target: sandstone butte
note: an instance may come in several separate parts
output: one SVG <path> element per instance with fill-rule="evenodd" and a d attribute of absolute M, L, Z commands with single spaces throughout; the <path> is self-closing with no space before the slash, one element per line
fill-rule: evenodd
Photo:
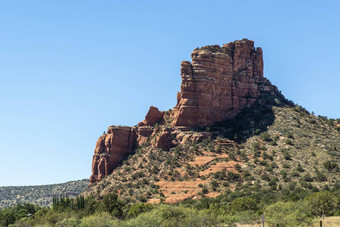
<path fill-rule="evenodd" d="M 221 48 L 219 45 L 205 46 L 194 50 L 191 55 L 192 62 L 184 61 L 181 64 L 181 90 L 177 95 L 177 103 L 165 120 L 165 112 L 160 111 L 155 107 L 151 106 L 144 120 L 135 127 L 119 126 L 109 126 L 107 133 L 100 136 L 96 144 L 92 164 L 92 174 L 90 178 L 90 184 L 100 180 L 111 173 L 126 156 L 134 151 L 136 147 L 144 144 L 153 133 L 155 124 L 163 124 L 169 121 L 162 133 L 156 136 L 155 147 L 167 150 L 187 139 L 181 137 L 181 132 L 194 127 L 203 127 L 211 125 L 216 122 L 233 118 L 243 109 L 252 105 L 260 96 L 261 92 L 267 92 L 272 93 L 277 92 L 277 88 L 270 83 L 270 81 L 263 77 L 263 53 L 260 47 L 254 48 L 254 42 L 250 40 L 240 40 L 225 44 Z M 201 133 L 195 137 L 190 139 L 197 142 L 208 135 Z"/>

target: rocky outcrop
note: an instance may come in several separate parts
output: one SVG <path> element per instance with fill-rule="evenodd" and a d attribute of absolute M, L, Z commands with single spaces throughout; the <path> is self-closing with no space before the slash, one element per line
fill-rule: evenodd
<path fill-rule="evenodd" d="M 122 161 L 124 157 L 135 149 L 137 136 L 136 129 L 134 128 L 123 126 L 109 126 L 107 134 L 100 136 L 96 144 L 95 150 L 92 163 L 92 174 L 90 178 L 90 183 L 100 180 L 104 177 L 111 173 L 116 166 Z"/>
<path fill-rule="evenodd" d="M 159 111 L 157 107 L 151 106 L 145 118 L 145 120 L 139 123 L 138 122 L 138 126 L 145 126 L 147 125 L 152 126 L 156 124 L 161 122 L 163 117 L 163 112 Z"/>
<path fill-rule="evenodd" d="M 154 131 L 153 127 L 149 126 L 141 126 L 136 128 L 137 132 L 137 141 L 136 141 L 139 146 L 141 146 L 145 143 L 147 142 L 147 141 Z"/>
<path fill-rule="evenodd" d="M 107 134 L 100 136 L 97 142 L 92 164 L 92 174 L 90 180 L 91 183 L 97 181 L 110 174 L 124 158 L 124 157 L 133 152 L 137 145 L 141 146 L 147 142 L 156 148 L 164 150 L 168 150 L 177 145 L 185 143 L 187 141 L 197 142 L 209 137 L 209 133 L 197 133 L 193 134 L 183 133 L 179 130 L 187 128 L 213 125 L 215 122 L 233 118 L 243 109 L 252 105 L 262 92 L 274 92 L 277 88 L 271 85 L 269 81 L 263 77 L 263 59 L 261 47 L 255 49 L 253 41 L 247 40 L 242 40 L 226 44 L 221 47 L 217 45 L 211 46 L 207 46 L 194 50 L 191 56 L 193 62 L 185 61 L 181 62 L 181 75 L 182 79 L 181 90 L 177 95 L 177 104 L 171 112 L 170 120 L 165 118 L 164 112 L 159 111 L 156 107 L 151 106 L 146 116 L 144 121 L 140 122 L 137 127 L 133 127 L 113 126 L 109 127 Z M 156 124 L 164 124 L 162 130 L 157 130 Z M 148 139 L 152 136 L 152 140 Z"/>
<path fill-rule="evenodd" d="M 147 142 L 150 137 L 154 132 L 154 128 L 150 126 L 131 127 L 123 126 L 109 126 L 107 133 L 100 136 L 97 141 L 93 157 L 92 166 L 92 174 L 90 178 L 90 183 L 93 183 L 102 179 L 106 176 L 112 173 L 117 166 L 123 159 L 134 151 L 137 146 L 141 146 Z"/>
<path fill-rule="evenodd" d="M 194 50 L 191 56 L 193 62 L 185 61 L 181 62 L 181 75 L 182 79 L 181 90 L 177 95 L 177 104 L 172 112 L 173 121 L 172 126 L 187 126 L 192 127 L 212 125 L 215 122 L 233 118 L 243 109 L 252 105 L 259 96 L 262 90 L 268 91 L 275 89 L 268 80 L 263 77 L 263 61 L 262 48 L 254 48 L 254 42 L 250 40 L 242 40 L 226 44 L 221 47 L 217 45 L 211 46 L 207 46 Z"/>
<path fill-rule="evenodd" d="M 157 138 L 155 146 L 158 148 L 163 149 L 161 150 L 169 151 L 170 149 L 171 148 L 175 146 L 175 144 L 172 137 L 174 136 L 174 133 L 171 132 L 174 131 L 170 128 L 165 128 L 163 132 L 161 132 L 159 136 Z"/>

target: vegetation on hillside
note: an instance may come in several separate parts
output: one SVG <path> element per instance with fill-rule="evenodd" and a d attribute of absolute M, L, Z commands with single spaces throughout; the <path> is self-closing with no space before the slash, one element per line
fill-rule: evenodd
<path fill-rule="evenodd" d="M 166 226 L 233 226 L 237 223 L 259 223 L 261 214 L 265 214 L 267 226 L 306 226 L 318 221 L 317 217 L 324 216 L 340 215 L 340 184 L 336 184 L 332 189 L 313 193 L 300 187 L 293 190 L 285 190 L 277 192 L 259 187 L 251 188 L 249 192 L 235 191 L 226 191 L 216 198 L 203 197 L 199 200 L 189 199 L 173 205 L 165 204 L 154 205 L 145 203 L 133 202 L 127 203 L 119 199 L 115 193 L 110 193 L 104 196 L 102 200 L 98 201 L 91 197 L 86 198 L 79 196 L 73 199 L 65 197 L 54 198 L 54 202 L 52 208 L 44 208 L 30 204 L 18 204 L 17 206 L 0 210 L 0 226 L 7 226 L 77 226 Z"/>
<path fill-rule="evenodd" d="M 83 179 L 85 180 L 72 181 L 64 183 L 58 184 L 45 185 L 33 186 L 14 186 L 0 187 L 0 208 L 4 208 L 14 206 L 19 203 L 23 204 L 26 203 L 32 203 L 44 207 L 50 206 L 52 203 L 52 198 L 55 196 L 61 196 L 75 197 L 83 191 L 87 187 L 89 183 L 89 179 Z"/>
<path fill-rule="evenodd" d="M 208 135 L 205 139 L 199 140 L 188 139 L 167 151 L 156 148 L 155 143 L 158 135 L 164 132 L 171 122 L 171 112 L 166 112 L 166 121 L 162 124 L 153 126 L 156 132 L 141 146 L 115 169 L 112 174 L 90 186 L 78 198 L 54 197 L 52 208 L 44 208 L 27 204 L 22 204 L 1 210 L 0 217 L 0 225 L 7 225 L 15 223 L 15 226 L 44 225 L 69 226 L 235 226 L 235 223 L 250 223 L 259 222 L 261 214 L 265 214 L 268 226 L 304 226 L 313 224 L 315 217 L 340 215 L 340 168 L 339 164 L 340 152 L 340 119 L 330 119 L 312 114 L 300 106 L 294 104 L 279 94 L 263 94 L 253 106 L 242 111 L 235 119 L 217 123 L 211 127 L 198 128 L 180 132 L 185 138 L 195 138 L 196 134 Z"/>
<path fill-rule="evenodd" d="M 340 150 L 340 119 L 330 119 L 312 114 L 299 105 L 295 105 L 278 93 L 274 95 L 263 94 L 253 106 L 242 111 L 235 119 L 217 123 L 213 126 L 181 132 L 185 137 L 199 133 L 209 133 L 209 137 L 200 142 L 189 140 L 167 151 L 161 150 L 154 146 L 157 135 L 163 132 L 171 120 L 170 118 L 162 125 L 155 125 L 156 133 L 142 146 L 137 149 L 135 154 L 131 155 L 109 176 L 87 188 L 83 195 L 90 195 L 100 199 L 107 193 L 115 192 L 126 202 L 134 201 L 145 202 L 167 202 L 172 203 L 190 198 L 197 199 L 204 196 L 215 197 L 222 194 L 226 191 L 238 191 L 250 193 L 252 188 L 259 187 L 273 192 L 277 192 L 299 188 L 312 192 L 332 187 L 340 181 L 340 170 L 339 166 Z M 171 116 L 167 112 L 165 116 Z"/>

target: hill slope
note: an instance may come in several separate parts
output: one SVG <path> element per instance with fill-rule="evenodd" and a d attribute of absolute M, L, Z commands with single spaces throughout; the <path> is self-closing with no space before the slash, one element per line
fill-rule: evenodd
<path fill-rule="evenodd" d="M 244 190 L 250 192 L 262 188 L 266 190 L 279 191 L 306 190 L 317 191 L 321 188 L 335 185 L 340 179 L 339 169 L 340 147 L 340 119 L 336 120 L 311 114 L 303 108 L 286 99 L 263 75 L 262 49 L 254 47 L 254 42 L 246 39 L 218 46 L 207 46 L 194 50 L 192 54 L 192 62 L 182 61 L 181 74 L 182 79 L 181 90 L 177 96 L 177 104 L 172 110 L 160 112 L 156 107 L 151 107 L 144 121 L 139 123 L 137 127 L 110 126 L 107 133 L 98 138 L 92 164 L 91 186 L 85 190 L 84 194 L 101 197 L 113 190 L 128 201 L 161 202 L 175 203 L 190 198 L 197 199 L 203 196 L 216 197 L 226 191 Z"/>
<path fill-rule="evenodd" d="M 29 202 L 30 203 L 37 204 L 43 207 L 46 207 L 52 204 L 52 200 L 53 196 L 60 196 L 60 195 L 72 197 L 76 197 L 80 193 L 87 187 L 89 183 L 89 179 L 82 179 L 84 180 L 72 181 L 68 182 L 59 184 L 44 185 L 34 186 L 16 186 L 0 187 L 0 208 L 3 208 L 13 206 L 19 203 L 25 203 Z"/>
<path fill-rule="evenodd" d="M 133 200 L 156 202 L 163 200 L 170 203 L 178 202 L 187 198 L 199 198 L 203 196 L 215 197 L 227 190 L 244 190 L 255 185 L 272 190 L 291 189 L 298 187 L 316 191 L 323 187 L 329 187 L 339 182 L 340 134 L 338 125 L 340 120 L 330 120 L 324 117 L 316 116 L 309 113 L 300 106 L 294 105 L 279 94 L 273 95 L 263 94 L 263 103 L 256 102 L 253 106 L 242 111 L 235 119 L 217 123 L 213 126 L 177 132 L 177 139 L 181 143 L 167 151 L 163 150 L 156 147 L 157 137 L 167 130 L 166 122 L 162 125 L 154 125 L 154 132 L 145 143 L 141 146 L 115 169 L 113 173 L 85 190 L 85 194 L 101 196 L 113 191 L 119 193 L 121 197 Z M 171 115 L 167 111 L 164 116 Z"/>

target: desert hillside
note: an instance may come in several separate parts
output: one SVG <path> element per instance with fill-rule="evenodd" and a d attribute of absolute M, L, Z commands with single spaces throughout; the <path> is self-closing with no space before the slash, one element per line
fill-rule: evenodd
<path fill-rule="evenodd" d="M 207 46 L 195 49 L 192 54 L 192 62 L 184 61 L 181 65 L 181 75 L 182 79 L 181 90 L 177 96 L 177 106 L 167 111 L 160 111 L 155 107 L 151 107 L 144 120 L 134 127 L 120 126 L 110 126 L 107 132 L 98 139 L 93 158 L 91 184 L 83 194 L 101 197 L 111 192 L 119 194 L 120 198 L 130 201 L 175 203 L 188 199 L 199 199 L 203 197 L 216 197 L 227 191 L 254 191 L 258 188 L 280 192 L 292 191 L 297 188 L 315 192 L 321 189 L 334 186 L 339 180 L 340 135 L 339 120 L 313 115 L 300 106 L 285 98 L 278 89 L 263 76 L 263 54 L 261 48 L 255 48 L 253 41 L 244 39 L 219 46 Z"/>
<path fill-rule="evenodd" d="M 6 192 L 5 206 L 13 205 L 15 197 L 20 202 L 38 202 L 40 206 L 26 203 L 0 210 L 0 225 L 33 226 L 39 225 L 60 226 L 168 226 L 259 226 L 264 214 L 267 226 L 318 226 L 321 220 L 327 225 L 337 225 L 340 212 L 340 170 L 339 166 L 340 150 L 340 119 L 331 119 L 321 116 L 317 116 L 286 98 L 263 74 L 263 54 L 261 48 L 255 48 L 253 41 L 245 39 L 222 45 L 214 45 L 195 49 L 192 54 L 192 61 L 181 62 L 181 90 L 177 95 L 176 107 L 162 112 L 152 105 L 144 120 L 133 126 L 109 126 L 107 132 L 100 136 L 96 144 L 92 162 L 92 173 L 89 181 L 70 182 L 69 184 L 34 187 L 0 188 Z M 74 196 L 86 187 L 84 191 L 74 199 L 67 196 Z M 41 206 L 47 206 L 52 199 L 52 206 L 46 208 Z"/>

